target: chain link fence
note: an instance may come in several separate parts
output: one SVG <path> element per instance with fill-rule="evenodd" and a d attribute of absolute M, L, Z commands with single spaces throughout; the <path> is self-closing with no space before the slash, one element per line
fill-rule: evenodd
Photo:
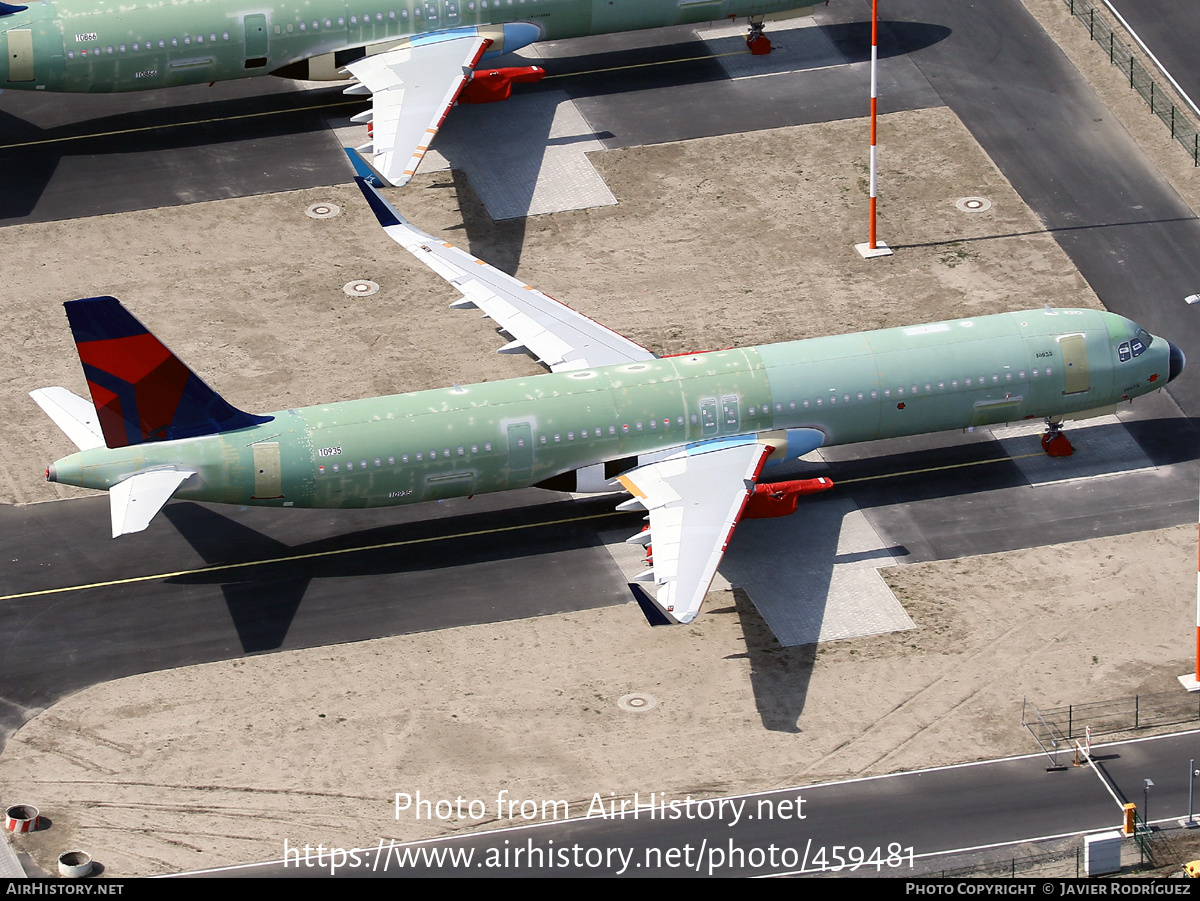
<path fill-rule="evenodd" d="M 1083 874 L 1082 848 L 1075 848 L 1070 850 L 1041 853 L 1031 853 L 950 869 L 944 869 L 937 873 L 923 874 L 927 876 L 940 875 L 940 878 L 964 879 L 969 878 L 991 879 L 1008 878 L 1080 878 Z"/>
<path fill-rule="evenodd" d="M 1176 106 L 1171 97 L 1155 80 L 1147 69 L 1126 47 L 1094 5 L 1088 0 L 1065 0 L 1072 14 L 1088 28 L 1089 34 L 1107 53 L 1111 64 L 1116 66 L 1127 76 L 1130 87 L 1138 92 L 1149 105 L 1153 113 L 1169 128 L 1171 137 L 1179 142 L 1193 160 L 1194 165 L 1200 166 L 1200 134 L 1183 109 Z"/>
<path fill-rule="evenodd" d="M 1092 737 L 1139 730 L 1147 728 L 1178 725 L 1200 721 L 1200 692 L 1192 693 L 1173 691 L 1039 710 L 1036 716 L 1029 716 L 1027 724 L 1037 737 L 1044 732 L 1059 742 L 1082 738 L 1089 729 Z"/>

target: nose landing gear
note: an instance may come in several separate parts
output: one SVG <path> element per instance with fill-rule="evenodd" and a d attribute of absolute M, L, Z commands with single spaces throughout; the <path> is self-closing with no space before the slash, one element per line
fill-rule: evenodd
<path fill-rule="evenodd" d="M 1061 431 L 1062 423 L 1048 420 L 1046 433 L 1041 437 L 1041 446 L 1046 454 L 1053 457 L 1063 457 L 1072 455 L 1074 450 L 1072 445 L 1065 435 Z"/>
<path fill-rule="evenodd" d="M 752 55 L 765 55 L 770 53 L 772 48 L 771 41 L 764 35 L 764 22 L 762 17 L 753 17 L 749 19 L 750 30 L 746 37 L 746 43 Z"/>

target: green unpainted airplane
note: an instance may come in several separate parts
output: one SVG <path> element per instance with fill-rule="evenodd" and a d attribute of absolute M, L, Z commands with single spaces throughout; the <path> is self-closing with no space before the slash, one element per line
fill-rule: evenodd
<path fill-rule="evenodd" d="M 1084 309 L 1044 309 L 663 358 L 482 261 L 411 226 L 364 178 L 359 185 L 387 234 L 462 293 L 453 307 L 481 309 L 512 339 L 500 352 L 530 352 L 551 371 L 543 375 L 252 415 L 233 407 L 207 386 L 110 296 L 65 303 L 93 402 L 57 386 L 31 394 L 81 451 L 48 467 L 47 480 L 110 492 L 112 536 L 144 530 L 169 498 L 276 507 L 356 508 L 405 504 L 534 486 L 582 492 L 628 490 L 622 509 L 648 510 L 649 528 L 629 540 L 646 545 L 649 567 L 638 579 L 657 585 L 653 600 L 671 621 L 694 619 L 739 518 L 787 515 L 801 495 L 833 487 L 828 478 L 769 482 L 769 469 L 825 446 L 1041 418 L 1052 425 L 1043 443 L 1051 453 L 1063 452 L 1062 420 L 1104 412 L 1167 384 L 1181 373 L 1186 359 L 1177 347 L 1113 313 Z"/>
<path fill-rule="evenodd" d="M 5 63 L 0 69 L 0 87 L 63 92 L 122 92 L 228 80 L 268 74 L 311 80 L 354 79 L 347 93 L 371 95 L 372 107 L 352 120 L 369 126 L 371 141 L 360 149 L 374 154 L 374 168 L 386 183 L 407 183 L 454 102 L 490 102 L 507 98 L 514 81 L 536 81 L 545 73 L 536 66 L 481 70 L 478 63 L 536 42 L 732 18 L 749 18 L 752 53 L 770 49 L 762 29 L 765 16 L 808 10 L 793 0 L 307 0 L 303 3 L 191 0 L 110 2 L 106 0 L 29 0 L 28 5 L 0 1 L 0 50 Z"/>

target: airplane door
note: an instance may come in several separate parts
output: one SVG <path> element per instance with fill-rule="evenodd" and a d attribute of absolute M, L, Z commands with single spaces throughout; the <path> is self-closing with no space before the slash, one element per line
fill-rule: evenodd
<path fill-rule="evenodd" d="M 719 434 L 719 425 L 717 421 L 717 404 L 715 398 L 702 398 L 699 403 L 702 435 L 707 438 Z"/>
<path fill-rule="evenodd" d="M 1061 349 L 1064 368 L 1064 395 L 1084 393 L 1090 390 L 1090 373 L 1086 347 L 1086 340 L 1083 334 L 1058 336 L 1057 340 Z"/>
<path fill-rule="evenodd" d="M 511 472 L 510 479 L 514 481 L 521 481 L 526 480 L 531 476 L 533 461 L 533 443 L 531 426 L 528 422 L 508 425 L 509 463 Z"/>
<path fill-rule="evenodd" d="M 268 48 L 268 41 L 267 20 L 265 14 L 253 14 L 244 17 L 245 52 L 245 68 L 249 69 L 267 66 Z"/>
<path fill-rule="evenodd" d="M 254 499 L 282 498 L 281 481 L 281 463 L 280 446 L 278 442 L 264 442 L 253 445 L 253 462 L 255 473 Z"/>
<path fill-rule="evenodd" d="M 723 429 L 727 433 L 736 433 L 740 431 L 740 423 L 739 398 L 735 395 L 722 396 Z"/>
<path fill-rule="evenodd" d="M 34 82 L 32 33 L 30 29 L 16 29 L 7 32 L 8 46 L 8 82 Z"/>

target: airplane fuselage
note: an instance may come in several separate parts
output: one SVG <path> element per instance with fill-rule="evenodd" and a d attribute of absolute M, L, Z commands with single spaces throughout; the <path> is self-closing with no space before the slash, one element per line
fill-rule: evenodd
<path fill-rule="evenodd" d="M 599 487 L 612 473 L 658 451 L 712 439 L 759 440 L 777 447 L 772 459 L 788 459 L 822 444 L 827 446 L 1032 419 L 1054 419 L 1123 402 L 1164 386 L 1183 365 L 1167 341 L 1150 336 L 1124 317 L 1098 310 L 1028 311 L 690 355 L 281 411 L 263 425 L 204 437 L 84 451 L 58 461 L 52 468 L 52 480 L 103 491 L 132 474 L 156 467 L 195 471 L 175 496 L 203 501 L 274 506 L 349 508 L 393 505 L 527 487 L 566 473 L 588 474 L 578 482 Z"/>
<path fill-rule="evenodd" d="M 549 40 L 780 12 L 804 6 L 790 0 L 465 0 L 307 0 L 303 3 L 190 0 L 117 4 L 96 0 L 28 0 L 27 7 L 0 16 L 0 88 L 71 92 L 118 92 L 228 80 L 273 73 L 309 78 L 335 78 L 340 67 L 374 45 L 387 46 L 407 36 L 458 28 L 493 28 L 488 34 L 502 41 L 504 24 L 525 23 L 536 27 L 536 40 Z"/>

